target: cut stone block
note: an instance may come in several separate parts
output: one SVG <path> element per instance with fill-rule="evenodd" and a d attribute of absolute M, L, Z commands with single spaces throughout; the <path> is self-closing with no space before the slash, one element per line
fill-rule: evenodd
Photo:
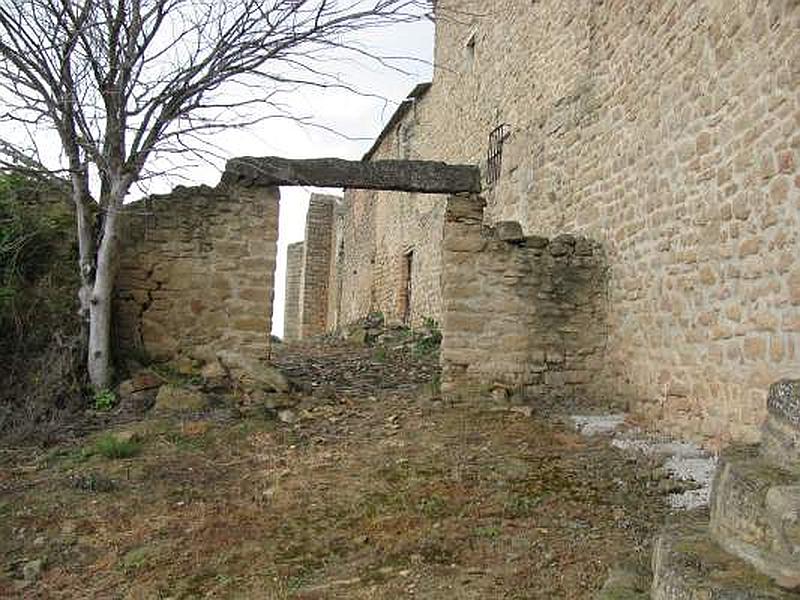
<path fill-rule="evenodd" d="M 763 426 L 761 447 L 763 455 L 782 467 L 800 472 L 800 380 L 784 380 L 774 383 L 770 388 L 767 402 L 768 416 Z"/>
<path fill-rule="evenodd" d="M 787 600 L 798 597 L 794 593 L 777 587 L 766 577 L 741 560 L 725 551 L 712 538 L 708 531 L 706 513 L 702 512 L 693 516 L 686 516 L 681 523 L 670 526 L 656 539 L 652 563 L 653 575 L 651 594 L 652 600 Z"/>
<path fill-rule="evenodd" d="M 280 157 L 239 157 L 228 161 L 222 180 L 226 184 L 269 186 L 290 186 L 343 187 L 353 189 L 391 190 L 427 193 L 440 193 L 481 192 L 480 171 L 476 165 L 450 165 L 442 162 L 415 160 L 393 160 L 351 161 L 334 158 L 304 159 L 288 159 Z"/>
<path fill-rule="evenodd" d="M 525 237 L 521 225 L 515 221 L 500 221 L 495 224 L 495 235 L 498 240 L 512 242 L 519 242 L 524 241 Z"/>
<path fill-rule="evenodd" d="M 783 379 L 771 385 L 767 400 L 767 407 L 769 414 L 793 426 L 795 429 L 800 430 L 800 379 Z"/>
<path fill-rule="evenodd" d="M 729 552 L 746 561 L 784 587 L 800 588 L 800 527 L 798 523 L 800 512 L 800 476 L 776 465 L 760 454 L 755 447 L 731 448 L 721 458 L 712 489 L 711 504 L 711 532 L 717 542 Z"/>

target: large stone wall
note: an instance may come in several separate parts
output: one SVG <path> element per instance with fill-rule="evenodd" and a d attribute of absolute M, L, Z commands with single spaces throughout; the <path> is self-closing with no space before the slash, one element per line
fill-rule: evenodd
<path fill-rule="evenodd" d="M 589 240 L 564 234 L 553 239 L 525 235 L 517 222 L 499 222 L 495 229 L 483 225 L 484 200 L 474 197 L 450 197 L 447 205 L 443 246 L 443 277 L 444 311 L 442 323 L 442 392 L 449 398 L 492 396 L 495 400 L 529 402 L 567 398 L 596 400 L 604 397 L 604 352 L 608 339 L 607 316 L 607 292 L 608 270 L 602 247 Z"/>
<path fill-rule="evenodd" d="M 634 402 L 640 413 L 668 428 L 715 443 L 734 438 L 753 441 L 764 416 L 765 390 L 772 381 L 795 374 L 800 358 L 800 6 L 797 2 L 746 0 L 660 0 L 587 2 L 548 0 L 439 0 L 434 82 L 373 154 L 485 165 L 488 135 L 498 124 L 509 124 L 499 181 L 486 192 L 486 222 L 518 220 L 526 233 L 549 237 L 569 233 L 597 240 L 605 249 L 610 267 L 607 363 L 618 395 Z M 375 233 L 399 223 L 408 198 L 403 194 L 386 194 L 381 216 L 373 206 Z M 351 317 L 361 310 L 377 278 L 364 277 L 353 284 Z M 412 231 L 402 245 L 413 245 L 430 234 Z M 442 265 L 430 261 L 428 279 L 434 281 Z M 441 208 L 430 230 L 442 231 Z M 441 300 L 434 297 L 431 315 L 441 312 Z M 380 243 L 372 255 L 380 263 Z"/>
<path fill-rule="evenodd" d="M 279 192 L 277 188 L 220 187 L 177 188 L 172 194 L 154 197 L 126 206 L 122 231 L 120 262 L 115 299 L 115 326 L 121 349 L 138 348 L 156 359 L 174 359 L 183 356 L 209 362 L 221 353 L 233 353 L 249 359 L 265 359 L 269 353 L 274 270 L 277 250 Z"/>
<path fill-rule="evenodd" d="M 292 342 L 300 339 L 300 301 L 301 289 L 303 284 L 304 242 L 300 241 L 287 246 L 287 257 L 284 312 L 284 326 L 283 339 L 287 342 Z"/>

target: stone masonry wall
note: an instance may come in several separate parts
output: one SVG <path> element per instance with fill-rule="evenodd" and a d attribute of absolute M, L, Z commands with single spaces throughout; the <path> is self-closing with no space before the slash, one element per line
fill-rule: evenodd
<path fill-rule="evenodd" d="M 519 221 L 525 233 L 553 237 L 565 232 L 597 240 L 606 251 L 610 267 L 607 365 L 617 396 L 630 400 L 641 414 L 665 428 L 713 443 L 756 439 L 765 413 L 765 391 L 772 381 L 796 375 L 800 354 L 800 5 L 794 0 L 659 0 L 587 2 L 551 0 L 440 0 L 437 4 L 437 31 L 434 82 L 406 119 L 413 119 L 414 136 L 404 145 L 401 128 L 383 141 L 379 153 L 406 152 L 412 157 L 485 165 L 489 131 L 504 122 L 509 125 L 499 182 L 486 192 L 486 222 Z M 392 226 L 392 208 L 376 220 L 375 231 Z M 401 206 L 404 194 L 385 195 L 387 206 Z M 357 289 L 367 289 L 373 283 L 361 280 Z M 403 244 L 415 244 L 414 233 Z"/>
<path fill-rule="evenodd" d="M 342 263 L 342 277 L 338 280 L 341 290 L 338 309 L 341 316 L 340 325 L 345 325 L 375 311 L 382 312 L 388 322 L 399 323 L 404 318 L 405 274 L 405 256 L 412 252 L 410 324 L 419 325 L 427 318 L 440 319 L 442 306 L 441 285 L 441 258 L 442 226 L 446 197 L 441 195 L 353 190 L 346 190 L 343 206 L 344 224 Z M 397 159 L 414 160 L 422 157 L 418 133 L 417 109 L 412 107 L 385 136 L 369 160 Z M 424 96 L 415 101 L 415 106 L 422 106 Z"/>
<path fill-rule="evenodd" d="M 172 359 L 182 356 L 205 361 L 213 360 L 220 352 L 231 352 L 255 359 L 265 359 L 269 353 L 274 270 L 277 250 L 279 192 L 277 188 L 178 188 L 169 195 L 152 197 L 127 206 L 121 243 L 122 247 L 115 299 L 115 327 L 121 348 L 138 348 L 156 359 Z"/>
<path fill-rule="evenodd" d="M 493 229 L 483 225 L 484 200 L 465 196 L 449 198 L 444 226 L 443 265 L 444 312 L 442 322 L 442 393 L 449 398 L 491 396 L 498 401 L 549 401 L 562 398 L 603 398 L 606 392 L 603 380 L 604 351 L 608 340 L 607 317 L 607 266 L 604 254 L 598 244 L 566 234 L 552 239 L 524 235 L 518 222 L 501 222 Z"/>
<path fill-rule="evenodd" d="M 284 314 L 284 328 L 283 339 L 287 342 L 300 340 L 300 294 L 302 286 L 303 274 L 304 242 L 296 242 L 287 246 L 287 259 Z"/>
<path fill-rule="evenodd" d="M 306 220 L 305 239 L 303 250 L 303 269 L 299 305 L 300 338 L 305 338 L 325 333 L 327 329 L 328 292 L 331 264 L 331 244 L 334 208 L 338 200 L 337 197 L 318 194 L 311 194 Z"/>

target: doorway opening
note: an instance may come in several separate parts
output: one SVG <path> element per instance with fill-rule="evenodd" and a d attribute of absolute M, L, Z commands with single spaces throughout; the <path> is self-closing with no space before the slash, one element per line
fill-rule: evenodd
<path fill-rule="evenodd" d="M 412 275 L 414 256 L 413 250 L 409 250 L 403 256 L 402 260 L 401 285 L 400 312 L 404 325 L 411 325 L 412 287 Z"/>

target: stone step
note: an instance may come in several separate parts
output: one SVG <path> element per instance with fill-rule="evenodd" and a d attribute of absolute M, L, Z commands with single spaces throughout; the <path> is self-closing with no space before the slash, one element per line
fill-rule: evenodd
<path fill-rule="evenodd" d="M 708 517 L 706 511 L 693 511 L 683 517 L 681 522 L 669 525 L 656 540 L 653 555 L 653 580 L 650 597 L 655 600 L 797 600 L 798 596 L 794 593 L 778 587 L 769 579 L 741 560 L 724 551 L 713 539 L 708 531 L 707 522 Z"/>
<path fill-rule="evenodd" d="M 781 380 L 770 387 L 767 402 L 768 415 L 763 427 L 761 447 L 764 456 L 776 464 L 788 469 L 800 471 L 800 380 Z"/>
<path fill-rule="evenodd" d="M 712 488 L 710 532 L 723 549 L 753 565 L 758 571 L 772 578 L 780 585 L 789 588 L 800 588 L 800 474 L 777 466 L 756 447 L 732 447 L 721 456 Z"/>

